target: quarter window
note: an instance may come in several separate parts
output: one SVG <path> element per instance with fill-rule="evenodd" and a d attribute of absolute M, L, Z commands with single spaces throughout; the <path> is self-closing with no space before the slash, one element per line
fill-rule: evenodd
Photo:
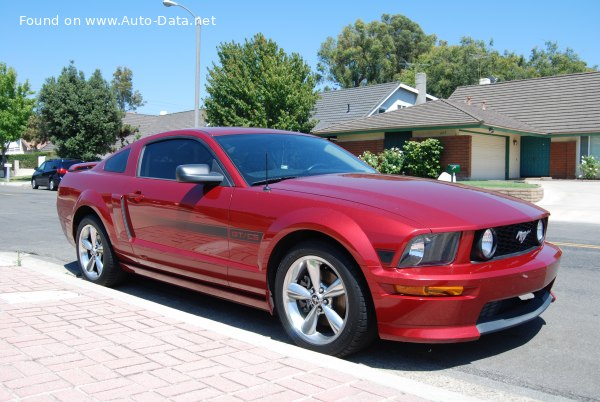
<path fill-rule="evenodd" d="M 175 180 L 176 178 L 175 174 L 177 166 L 188 164 L 205 164 L 212 166 L 214 158 L 208 149 L 200 142 L 192 139 L 180 138 L 151 143 L 146 146 L 144 150 L 139 170 L 139 176 L 144 177 Z"/>
<path fill-rule="evenodd" d="M 104 168 L 105 171 L 120 173 L 123 173 L 126 169 L 128 158 L 131 150 L 130 148 L 126 150 L 118 153 L 110 157 L 106 162 Z"/>

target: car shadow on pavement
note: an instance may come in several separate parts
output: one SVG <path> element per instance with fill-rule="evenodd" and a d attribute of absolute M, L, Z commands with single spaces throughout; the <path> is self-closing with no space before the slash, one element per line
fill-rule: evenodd
<path fill-rule="evenodd" d="M 473 342 L 446 344 L 421 344 L 376 340 L 370 347 L 345 359 L 375 368 L 411 371 L 435 371 L 464 365 L 518 348 L 528 343 L 541 329 L 546 322 L 539 317 L 526 324 L 496 333 L 487 335 Z M 148 278 L 132 275 L 125 283 L 116 288 L 118 291 L 194 315 L 238 328 L 253 332 L 284 343 L 291 343 L 280 324 L 278 318 L 263 311 Z M 78 263 L 75 261 L 64 266 L 70 273 L 81 278 Z"/>
<path fill-rule="evenodd" d="M 290 343 L 277 317 L 272 316 L 264 311 L 249 307 L 194 291 L 141 276 L 131 275 L 124 283 L 115 288 L 115 290 L 194 315 L 228 325 L 260 334 L 279 341 Z M 76 277 L 82 278 L 77 260 L 63 266 Z"/>
<path fill-rule="evenodd" d="M 350 356 L 348 360 L 375 368 L 410 371 L 436 371 L 465 365 L 519 348 L 531 341 L 546 323 L 540 316 L 535 319 L 517 327 L 484 336 L 477 341 L 446 344 L 423 344 L 385 341 L 381 340 L 374 343 L 370 348 L 354 356 Z"/>

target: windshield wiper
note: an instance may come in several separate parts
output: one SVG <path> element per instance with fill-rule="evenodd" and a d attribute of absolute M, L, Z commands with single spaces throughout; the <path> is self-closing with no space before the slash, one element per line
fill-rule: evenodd
<path fill-rule="evenodd" d="M 255 186 L 259 185 L 276 183 L 285 180 L 297 178 L 297 176 L 282 176 L 284 177 L 279 177 L 271 178 L 254 182 L 250 186 Z"/>

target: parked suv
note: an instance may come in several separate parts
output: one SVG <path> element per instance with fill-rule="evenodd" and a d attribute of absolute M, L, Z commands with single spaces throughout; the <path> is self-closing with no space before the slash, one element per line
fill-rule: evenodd
<path fill-rule="evenodd" d="M 57 190 L 62 178 L 66 173 L 70 166 L 84 161 L 77 159 L 51 159 L 44 162 L 37 168 L 32 176 L 31 183 L 33 189 L 36 189 L 40 186 L 44 186 L 53 191 Z"/>

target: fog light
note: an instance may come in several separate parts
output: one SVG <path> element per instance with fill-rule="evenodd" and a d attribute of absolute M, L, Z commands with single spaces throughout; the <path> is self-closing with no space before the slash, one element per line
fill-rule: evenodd
<path fill-rule="evenodd" d="M 395 291 L 400 294 L 415 296 L 461 296 L 464 290 L 463 286 L 412 286 L 394 285 Z"/>

